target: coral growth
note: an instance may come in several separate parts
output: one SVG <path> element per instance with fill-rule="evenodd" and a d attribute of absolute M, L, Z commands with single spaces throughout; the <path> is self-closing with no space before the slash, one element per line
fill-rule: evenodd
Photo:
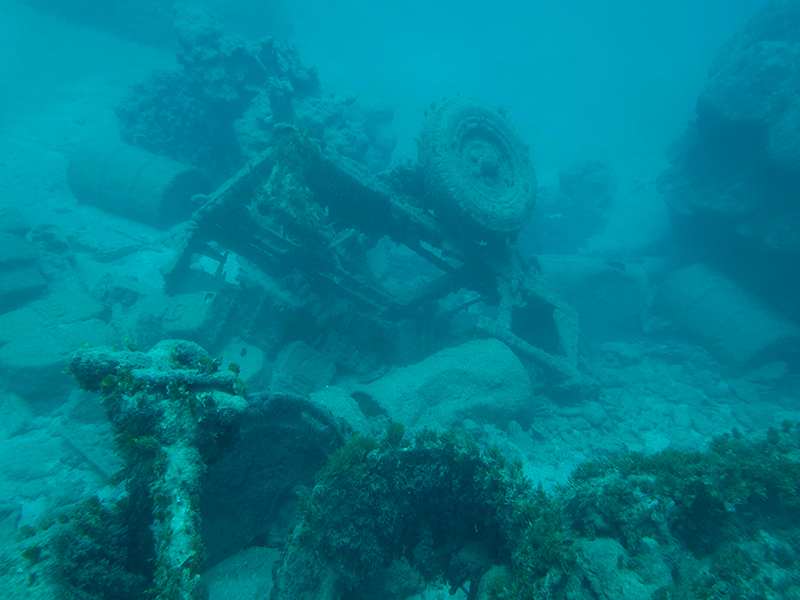
<path fill-rule="evenodd" d="M 498 564 L 512 564 L 513 581 L 508 586 L 537 588 L 540 578 L 552 568 L 566 568 L 571 562 L 567 536 L 555 504 L 523 477 L 520 464 L 508 462 L 497 448 L 483 453 L 473 441 L 450 432 L 442 435 L 423 429 L 413 440 L 403 440 L 402 429 L 394 424 L 380 441 L 358 434 L 331 456 L 328 465 L 319 472 L 316 485 L 303 502 L 303 520 L 296 530 L 276 581 L 275 598 L 332 598 L 333 590 L 354 592 L 380 576 L 394 560 L 404 560 L 427 579 L 444 578 L 454 590 L 467 584 L 474 591 L 483 575 Z"/>
<path fill-rule="evenodd" d="M 519 465 L 509 464 L 498 450 L 481 451 L 473 442 L 450 433 L 441 436 L 427 429 L 405 442 L 394 425 L 381 442 L 359 435 L 334 454 L 318 475 L 315 489 L 304 499 L 303 520 L 296 530 L 277 575 L 274 599 L 367 597 L 377 578 L 387 578 L 391 564 L 407 564 L 428 580 L 445 580 L 455 589 L 469 583 L 469 597 L 514 599 L 545 598 L 666 598 L 683 599 L 730 598 L 777 598 L 795 596 L 799 588 L 797 542 L 800 538 L 798 491 L 800 479 L 800 426 L 787 422 L 781 430 L 770 430 L 765 440 L 748 440 L 737 434 L 718 437 L 706 452 L 667 451 L 652 455 L 633 453 L 582 465 L 575 471 L 571 483 L 550 496 L 532 488 L 521 473 Z M 627 586 L 627 592 L 611 595 L 618 586 Z"/>

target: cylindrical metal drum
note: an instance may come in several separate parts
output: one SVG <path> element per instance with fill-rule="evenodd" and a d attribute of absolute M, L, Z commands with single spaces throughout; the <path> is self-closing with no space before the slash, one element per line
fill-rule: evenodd
<path fill-rule="evenodd" d="M 693 264 L 676 272 L 664 282 L 653 302 L 653 312 L 670 320 L 683 335 L 705 348 L 720 361 L 737 368 L 744 368 L 769 360 L 783 360 L 795 357 L 800 347 L 800 328 L 740 285 L 704 264 Z"/>
<path fill-rule="evenodd" d="M 77 149 L 72 155 L 68 170 L 68 178 L 70 189 L 79 200 L 107 211 L 158 227 L 167 227 L 186 219 L 191 215 L 195 207 L 191 201 L 193 195 L 211 192 L 211 181 L 199 171 L 163 156 L 152 154 L 140 148 L 117 141 L 102 140 L 87 143 Z"/>

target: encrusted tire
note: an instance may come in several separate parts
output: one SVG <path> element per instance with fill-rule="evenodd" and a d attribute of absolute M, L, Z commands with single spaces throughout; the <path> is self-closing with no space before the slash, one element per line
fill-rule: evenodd
<path fill-rule="evenodd" d="M 455 221 L 452 225 L 482 232 L 508 234 L 520 230 L 529 219 L 535 204 L 536 194 L 536 178 L 527 147 L 518 137 L 504 115 L 485 103 L 473 99 L 460 97 L 445 101 L 433 109 L 424 123 L 418 141 L 418 155 L 427 191 L 426 196 L 430 207 L 441 216 Z"/>

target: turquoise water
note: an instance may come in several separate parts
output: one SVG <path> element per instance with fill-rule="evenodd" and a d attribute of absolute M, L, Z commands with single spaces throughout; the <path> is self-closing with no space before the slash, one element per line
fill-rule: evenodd
<path fill-rule="evenodd" d="M 791 598 L 797 594 L 797 421 L 800 417 L 800 208 L 800 2 L 678 2 L 658 7 L 630 0 L 550 2 L 225 2 L 4 0 L 0 22 L 2 93 L 0 109 L 0 580 L 8 598 L 445 598 Z"/>

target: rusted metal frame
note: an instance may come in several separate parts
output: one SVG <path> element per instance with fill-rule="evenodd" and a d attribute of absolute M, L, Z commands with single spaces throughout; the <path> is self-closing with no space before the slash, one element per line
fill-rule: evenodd
<path fill-rule="evenodd" d="M 208 230 L 210 225 L 220 225 L 220 222 L 230 222 L 230 215 L 225 215 L 235 206 L 242 206 L 251 200 L 259 178 L 269 174 L 275 165 L 275 160 L 266 152 L 251 160 L 232 177 L 224 182 L 220 187 L 207 197 L 206 201 L 195 211 L 180 233 L 179 249 L 174 258 L 162 271 L 165 281 L 165 287 L 168 292 L 176 288 L 180 279 L 189 269 L 193 255 L 197 253 L 204 254 L 203 250 L 209 247 L 207 243 L 210 238 Z"/>
<path fill-rule="evenodd" d="M 260 226 L 248 215 L 243 219 L 253 227 L 242 227 L 243 221 L 232 219 L 234 212 L 241 218 L 244 204 L 252 200 L 259 177 L 267 176 L 276 163 L 267 154 L 250 163 L 212 195 L 193 216 L 186 229 L 184 247 L 172 269 L 188 267 L 193 253 L 209 253 L 207 239 L 213 239 L 268 271 L 287 261 L 295 263 L 313 280 L 370 312 L 396 314 L 415 309 L 464 287 L 480 295 L 457 309 L 462 310 L 479 301 L 490 302 L 496 300 L 499 311 L 498 320 L 482 319 L 479 329 L 504 341 L 535 362 L 563 377 L 574 378 L 577 374 L 577 315 L 564 301 L 534 279 L 506 265 L 503 249 L 486 248 L 463 236 L 443 231 L 431 215 L 396 196 L 392 190 L 352 167 L 335 155 L 321 156 L 320 163 L 332 178 L 327 180 L 328 185 L 337 182 L 341 185 L 324 186 L 322 196 L 332 202 L 353 202 L 359 206 L 347 208 L 344 212 L 354 214 L 360 211 L 371 216 L 364 227 L 375 235 L 381 233 L 408 247 L 445 272 L 400 305 L 373 286 L 338 266 L 328 256 L 295 243 L 268 227 Z M 552 355 L 520 338 L 510 330 L 514 306 L 534 298 L 553 306 L 555 323 L 565 356 Z M 462 262 L 462 266 L 456 267 L 421 245 L 423 241 Z M 455 235 L 457 244 L 447 241 Z M 209 237 L 200 240 L 200 231 Z"/>
<path fill-rule="evenodd" d="M 388 314 L 395 318 L 411 315 L 421 307 L 460 289 L 460 278 L 451 273 L 445 273 L 418 288 L 412 293 L 405 297 L 396 299 L 396 306 L 389 309 Z"/>
<path fill-rule="evenodd" d="M 337 267 L 329 257 L 320 252 L 289 241 L 284 238 L 278 238 L 285 241 L 288 247 L 280 249 L 268 241 L 267 237 L 255 234 L 248 237 L 226 236 L 223 243 L 233 251 L 241 255 L 269 274 L 284 269 L 289 265 L 294 269 L 298 269 L 318 284 L 353 302 L 363 310 L 376 311 L 381 312 L 392 303 L 389 297 L 380 293 L 377 289 L 343 269 Z M 277 232 L 270 231 L 270 237 L 278 236 Z"/>
<path fill-rule="evenodd" d="M 408 299 L 395 299 L 396 308 L 390 309 L 390 313 L 396 315 L 412 312 L 425 304 L 441 298 L 463 287 L 475 291 L 485 299 L 500 298 L 494 286 L 493 269 L 486 261 L 498 262 L 497 249 L 487 249 L 468 238 L 461 239 L 462 245 L 453 245 L 447 238 L 459 235 L 444 231 L 431 215 L 422 209 L 404 201 L 389 188 L 376 181 L 346 159 L 331 153 L 322 153 L 320 157 L 320 175 L 318 179 L 327 183 L 324 188 L 319 184 L 318 195 L 332 203 L 348 202 L 358 206 L 359 211 L 347 206 L 346 212 L 361 214 L 370 213 L 371 220 L 364 227 L 372 230 L 373 235 L 385 234 L 397 243 L 401 243 L 444 272 L 442 276 L 430 282 Z M 456 266 L 424 247 L 423 242 L 440 249 L 443 255 L 451 256 L 463 264 Z"/>
<path fill-rule="evenodd" d="M 215 256 L 207 241 L 213 240 L 242 256 L 268 272 L 294 257 L 305 269 L 309 275 L 335 289 L 342 295 L 363 308 L 382 311 L 387 305 L 391 305 L 389 298 L 336 265 L 321 252 L 310 252 L 268 227 L 258 226 L 249 214 L 242 207 L 252 199 L 259 177 L 265 176 L 274 168 L 275 161 L 265 154 L 249 163 L 209 197 L 202 207 L 196 211 L 187 225 L 181 250 L 165 277 L 173 280 L 184 269 L 188 269 L 193 255 L 199 253 Z M 237 213 L 235 219 L 231 213 Z"/>
<path fill-rule="evenodd" d="M 358 229 L 376 238 L 387 235 L 395 242 L 405 245 L 442 270 L 447 272 L 454 268 L 451 264 L 421 246 L 422 241 L 442 250 L 443 255 L 451 256 L 463 263 L 467 261 L 468 254 L 446 241 L 447 235 L 427 212 L 404 201 L 387 186 L 371 177 L 356 163 L 333 152 L 321 152 L 315 176 L 309 183 L 320 198 L 324 198 L 333 211 L 342 213 L 354 221 L 349 225 L 356 224 Z"/>
<path fill-rule="evenodd" d="M 493 319 L 483 318 L 478 325 L 478 330 L 505 343 L 522 356 L 529 359 L 542 368 L 549 374 L 569 383 L 580 382 L 581 376 L 576 364 L 567 356 L 551 354 L 535 346 L 524 340 L 510 330 Z"/>
<path fill-rule="evenodd" d="M 304 245 L 291 240 L 265 223 L 256 223 L 251 216 L 241 216 L 233 229 L 217 224 L 209 231 L 217 241 L 249 260 L 268 273 L 289 265 L 300 270 L 310 277 L 350 300 L 363 309 L 380 312 L 393 303 L 387 295 L 381 293 L 373 286 L 342 268 L 320 247 L 312 244 Z"/>
<path fill-rule="evenodd" d="M 336 263 L 331 255 L 325 253 L 320 246 L 295 244 L 293 248 L 284 256 L 284 260 L 314 280 L 353 302 L 363 310 L 382 312 L 395 303 L 388 295 L 383 293 L 367 280 L 350 272 Z"/>
<path fill-rule="evenodd" d="M 246 237 L 240 237 L 233 235 L 224 236 L 215 236 L 215 240 L 238 255 L 250 261 L 263 271 L 269 273 L 281 268 L 286 258 L 292 251 L 274 244 L 269 238 L 253 235 Z"/>
<path fill-rule="evenodd" d="M 445 273 L 452 273 L 458 268 L 435 254 L 421 245 L 419 238 L 415 237 L 411 237 L 401 243 L 438 268 Z M 399 240 L 393 238 L 393 241 L 398 242 Z"/>
<path fill-rule="evenodd" d="M 481 332 L 501 340 L 523 356 L 528 358 L 552 375 L 567 382 L 579 381 L 580 376 L 577 366 L 577 313 L 557 295 L 549 290 L 540 282 L 524 273 L 509 260 L 498 260 L 484 265 L 487 277 L 494 276 L 495 286 L 499 297 L 496 303 L 498 314 L 496 318 L 485 317 L 480 319 L 477 329 Z M 513 309 L 532 302 L 539 302 L 552 307 L 554 321 L 562 354 L 552 354 L 532 344 L 513 332 Z M 465 286 L 469 289 L 475 286 Z"/>
<path fill-rule="evenodd" d="M 467 264 L 452 273 L 444 274 L 421 287 L 408 299 L 402 303 L 400 308 L 404 312 L 410 312 L 436 300 L 444 298 L 449 294 L 456 292 L 463 287 L 479 295 L 447 311 L 443 315 L 451 315 L 467 309 L 475 304 L 482 302 L 490 306 L 496 299 L 496 294 L 488 296 L 475 289 L 479 287 L 466 284 L 470 277 L 471 270 Z"/>
<path fill-rule="evenodd" d="M 343 298 L 351 302 L 362 310 L 382 315 L 393 302 L 386 296 L 371 299 L 368 294 L 363 294 L 364 289 L 376 294 L 376 289 L 370 286 L 363 286 L 354 285 L 354 278 L 345 272 L 334 273 L 315 270 L 303 271 L 309 278 L 314 280 L 318 287 L 326 288 Z"/>
<path fill-rule="evenodd" d="M 364 228 L 372 231 L 374 236 L 387 235 L 395 242 L 403 244 L 429 262 L 446 273 L 452 273 L 461 269 L 423 246 L 423 242 L 440 250 L 443 256 L 449 256 L 468 266 L 474 282 L 476 272 L 483 272 L 481 285 L 473 286 L 468 285 L 470 278 L 462 278 L 466 287 L 486 295 L 485 286 L 492 277 L 491 273 L 497 270 L 497 265 L 511 260 L 507 248 L 481 245 L 470 238 L 459 233 L 445 230 L 428 212 L 406 201 L 388 187 L 372 178 L 358 165 L 336 153 L 324 152 L 319 155 L 319 180 L 326 183 L 323 189 L 320 183 L 319 194 L 336 203 L 348 202 L 358 205 L 358 210 L 346 209 L 356 215 L 370 214 L 370 219 L 364 223 Z"/>
<path fill-rule="evenodd" d="M 444 316 L 454 315 L 460 312 L 464 311 L 468 309 L 472 306 L 479 303 L 483 303 L 488 304 L 487 299 L 483 296 L 478 296 L 466 301 L 459 305 L 454 307 L 443 313 Z"/>
<path fill-rule="evenodd" d="M 539 278 L 515 268 L 515 275 L 519 283 L 519 290 L 522 295 L 522 299 L 526 301 L 530 298 L 536 298 L 547 303 L 554 308 L 553 317 L 565 358 L 577 369 L 579 334 L 579 319 L 577 311 L 557 294 L 548 288 Z"/>

